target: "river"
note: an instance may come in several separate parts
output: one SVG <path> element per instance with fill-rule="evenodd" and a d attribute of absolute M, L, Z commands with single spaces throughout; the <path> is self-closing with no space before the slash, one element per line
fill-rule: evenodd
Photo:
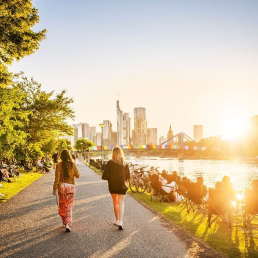
<path fill-rule="evenodd" d="M 160 172 L 164 169 L 171 173 L 175 170 L 181 177 L 186 176 L 195 182 L 197 176 L 202 176 L 204 179 L 204 184 L 208 186 L 213 188 L 216 181 L 221 181 L 224 175 L 229 176 L 236 190 L 243 190 L 246 188 L 250 188 L 252 180 L 258 179 L 258 161 L 248 161 L 226 160 L 215 160 L 193 159 L 188 159 L 180 160 L 176 158 L 143 157 L 137 158 L 133 156 L 126 156 L 126 161 L 130 163 L 137 164 L 145 166 L 147 165 L 151 166 L 158 167 Z M 101 155 L 97 157 L 94 157 L 94 159 L 101 159 Z M 105 157 L 110 159 L 111 155 L 110 154 Z"/>
<path fill-rule="evenodd" d="M 243 190 L 246 188 L 250 188 L 252 179 L 258 179 L 258 162 L 250 161 L 244 161 L 222 160 L 224 161 L 216 160 L 200 160 L 202 159 L 194 160 L 179 160 L 175 158 L 169 159 L 170 158 L 147 157 L 139 158 L 139 159 L 132 157 L 127 157 L 127 162 L 131 162 L 134 164 L 148 165 L 150 166 L 159 167 L 159 171 L 162 171 L 164 169 L 171 173 L 172 171 L 176 170 L 181 177 L 186 176 L 195 182 L 196 176 L 202 176 L 204 179 L 204 183 L 209 187 L 214 187 L 215 182 L 220 181 L 224 175 L 228 175 L 231 179 L 231 181 L 237 190 Z"/>

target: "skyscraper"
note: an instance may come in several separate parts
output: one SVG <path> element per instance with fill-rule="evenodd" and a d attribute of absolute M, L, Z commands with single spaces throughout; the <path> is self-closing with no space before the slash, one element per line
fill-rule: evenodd
<path fill-rule="evenodd" d="M 130 133 L 131 129 L 129 113 L 124 113 L 123 116 L 123 144 L 125 145 L 129 145 L 131 142 L 131 138 Z"/>
<path fill-rule="evenodd" d="M 119 104 L 119 100 L 117 100 L 117 107 L 116 105 L 117 113 L 117 144 L 119 145 L 123 145 L 123 112 L 120 108 Z"/>
<path fill-rule="evenodd" d="M 92 126 L 94 127 L 89 127 L 90 134 L 89 139 L 91 141 L 96 144 L 96 127 Z"/>
<path fill-rule="evenodd" d="M 134 109 L 134 144 L 146 144 L 147 142 L 147 126 L 146 113 L 146 109 L 142 107 L 139 107 Z"/>
<path fill-rule="evenodd" d="M 104 145 L 110 145 L 111 139 L 112 128 L 112 124 L 110 120 L 103 120 L 103 124 L 105 124 L 105 126 L 103 128 L 103 139 Z"/>
<path fill-rule="evenodd" d="M 157 143 L 157 128 L 148 128 L 147 131 L 147 144 L 156 145 Z"/>
<path fill-rule="evenodd" d="M 199 142 L 202 138 L 203 140 L 203 125 L 194 125 L 193 131 L 194 137 L 194 141 Z"/>
<path fill-rule="evenodd" d="M 97 132 L 96 135 L 96 142 L 97 146 L 101 146 L 101 139 L 102 135 L 101 137 L 101 132 Z"/>
<path fill-rule="evenodd" d="M 90 133 L 89 124 L 85 123 L 82 123 L 82 138 L 88 139 L 89 141 Z"/>
<path fill-rule="evenodd" d="M 171 124 L 167 135 L 167 140 L 171 139 L 173 136 L 173 132 L 171 128 Z M 173 140 L 171 140 L 166 143 L 169 145 L 173 144 Z"/>
<path fill-rule="evenodd" d="M 111 135 L 111 140 L 110 145 L 116 145 L 117 143 L 117 132 L 112 132 Z"/>
<path fill-rule="evenodd" d="M 81 139 L 82 137 L 83 130 L 82 129 L 82 125 L 84 124 L 80 123 L 78 125 L 77 123 L 78 133 L 78 139 Z"/>
<path fill-rule="evenodd" d="M 74 142 L 79 139 L 82 138 L 82 123 L 78 123 L 80 124 L 75 124 L 71 126 L 74 128 Z"/>

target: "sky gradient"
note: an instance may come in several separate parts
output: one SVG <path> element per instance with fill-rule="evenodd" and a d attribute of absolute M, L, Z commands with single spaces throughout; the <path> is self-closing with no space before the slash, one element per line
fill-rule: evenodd
<path fill-rule="evenodd" d="M 234 138 L 237 131 L 236 126 L 242 127 L 249 117 L 258 114 L 258 1 L 164 1 L 144 0 L 138 1 L 112 0 L 108 1 L 64 0 L 33 0 L 34 6 L 39 9 L 40 22 L 34 30 L 47 29 L 47 39 L 42 42 L 39 50 L 34 54 L 11 66 L 11 71 L 15 72 L 24 71 L 26 76 L 31 77 L 42 84 L 43 89 L 60 91 L 66 89 L 68 95 L 74 98 L 73 108 L 76 112 L 76 122 L 86 122 L 95 127 L 104 120 L 111 120 L 116 131 L 116 101 L 119 95 L 121 110 L 129 113 L 133 122 L 133 111 L 135 107 L 146 107 L 148 128 L 158 128 L 158 136 L 166 136 L 170 123 L 174 134 L 184 132 L 193 138 L 193 124 L 200 124 L 204 125 L 204 137 L 220 135 L 225 139 Z"/>

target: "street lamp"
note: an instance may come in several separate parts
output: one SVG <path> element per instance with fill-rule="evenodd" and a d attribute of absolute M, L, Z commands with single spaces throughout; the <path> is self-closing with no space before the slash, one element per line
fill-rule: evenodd
<path fill-rule="evenodd" d="M 103 127 L 106 125 L 104 124 L 99 124 L 99 125 L 101 128 L 101 162 L 103 166 Z"/>

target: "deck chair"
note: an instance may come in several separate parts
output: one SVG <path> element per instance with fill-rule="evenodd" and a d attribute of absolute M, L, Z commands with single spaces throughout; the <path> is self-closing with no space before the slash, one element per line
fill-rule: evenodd
<path fill-rule="evenodd" d="M 159 202 L 166 201 L 170 202 L 169 198 L 169 194 L 167 193 L 163 190 L 159 181 L 159 175 L 155 174 L 151 174 L 153 175 L 150 175 L 150 179 L 152 190 L 151 201 L 153 201 L 158 198 Z"/>
<path fill-rule="evenodd" d="M 177 201 L 178 205 L 181 204 L 185 203 L 186 205 L 186 188 L 184 182 L 180 181 L 177 181 L 176 185 Z"/>
<path fill-rule="evenodd" d="M 245 192 L 244 211 L 243 215 L 244 225 L 246 227 L 251 224 L 252 220 L 258 220 L 258 193 L 256 189 L 256 191 L 248 189 L 246 189 Z"/>
<path fill-rule="evenodd" d="M 194 212 L 195 211 L 198 209 L 204 210 L 203 209 L 202 203 L 203 205 L 203 196 L 202 185 L 198 183 L 186 182 L 184 183 L 186 190 L 186 199 L 187 211 L 188 213 L 192 211 Z"/>
<path fill-rule="evenodd" d="M 223 190 L 219 190 L 210 188 L 209 191 L 208 211 L 208 222 L 207 220 L 208 227 L 211 227 L 212 223 L 219 218 L 220 218 L 225 222 L 231 227 L 231 208 L 230 199 L 226 197 L 225 193 Z M 225 216 L 228 212 L 229 216 L 227 220 Z"/>

